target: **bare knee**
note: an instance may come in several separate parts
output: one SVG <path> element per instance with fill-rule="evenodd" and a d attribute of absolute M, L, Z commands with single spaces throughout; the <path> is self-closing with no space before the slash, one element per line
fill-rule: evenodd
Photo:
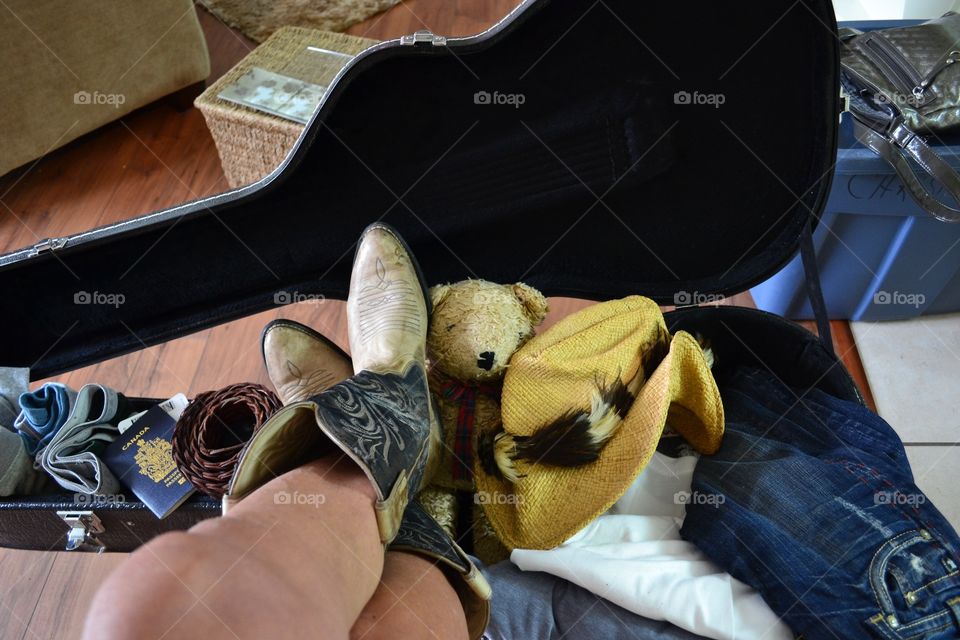
<path fill-rule="evenodd" d="M 159 536 L 131 555 L 109 575 L 95 595 L 85 623 L 84 638 L 124 638 L 128 637 L 147 638 L 160 634 L 170 627 L 172 622 L 182 617 L 196 603 L 196 599 L 177 572 L 182 570 L 182 553 L 192 544 L 187 534 L 178 532 Z"/>
<path fill-rule="evenodd" d="M 125 638 L 194 637 L 210 640 L 256 637 L 292 638 L 319 635 L 321 630 L 329 638 L 346 637 L 346 629 L 330 611 L 313 603 L 314 594 L 298 588 L 269 561 L 258 553 L 259 547 L 250 541 L 251 532 L 245 523 L 217 519 L 209 524 L 183 532 L 168 533 L 153 539 L 130 556 L 105 582 L 96 595 L 85 626 L 85 638 Z M 296 621 L 296 625 L 278 628 L 277 619 Z M 338 625 L 343 629 L 326 632 Z M 268 540 L 263 549 L 272 548 Z"/>

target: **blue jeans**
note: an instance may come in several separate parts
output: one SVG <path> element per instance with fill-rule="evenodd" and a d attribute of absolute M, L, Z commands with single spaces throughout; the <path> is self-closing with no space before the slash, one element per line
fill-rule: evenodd
<path fill-rule="evenodd" d="M 862 638 L 926 640 L 960 638 L 960 541 L 954 529 L 916 486 L 900 439 L 887 423 L 861 405 L 839 400 L 817 390 L 790 389 L 768 372 L 743 368 L 720 381 L 726 415 L 726 431 L 720 451 L 699 461 L 693 477 L 693 494 L 712 498 L 690 501 L 681 535 L 694 543 L 729 573 L 757 589 L 790 629 L 808 640 Z"/>

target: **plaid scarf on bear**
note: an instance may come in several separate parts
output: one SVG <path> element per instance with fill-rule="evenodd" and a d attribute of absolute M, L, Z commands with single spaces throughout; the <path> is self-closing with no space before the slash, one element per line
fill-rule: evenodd
<path fill-rule="evenodd" d="M 451 477 L 455 480 L 473 480 L 473 465 L 475 431 L 475 412 L 477 396 L 484 395 L 499 400 L 502 389 L 502 382 L 490 383 L 468 383 L 442 375 L 434 373 L 434 389 L 443 399 L 460 404 L 454 439 L 454 456 L 451 466 Z"/>

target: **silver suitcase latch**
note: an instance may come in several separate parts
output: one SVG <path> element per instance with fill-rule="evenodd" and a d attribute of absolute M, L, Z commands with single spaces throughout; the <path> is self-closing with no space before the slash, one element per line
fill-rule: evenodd
<path fill-rule="evenodd" d="M 98 516 L 91 511 L 56 511 L 57 515 L 70 527 L 67 536 L 65 550 L 70 551 L 78 550 L 83 551 L 102 552 L 107 548 L 96 536 L 102 534 L 105 530 Z"/>
<path fill-rule="evenodd" d="M 403 45 L 429 44 L 435 46 L 445 46 L 447 42 L 446 37 L 435 34 L 428 30 L 419 30 L 414 33 L 402 36 L 399 42 Z"/>
<path fill-rule="evenodd" d="M 63 248 L 67 242 L 67 238 L 48 238 L 36 243 L 36 244 L 31 247 L 29 255 L 32 256 L 36 256 L 50 252 L 53 252 Z"/>

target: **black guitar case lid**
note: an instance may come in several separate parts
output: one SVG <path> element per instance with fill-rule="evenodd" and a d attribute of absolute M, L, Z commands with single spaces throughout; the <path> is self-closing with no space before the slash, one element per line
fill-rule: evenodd
<path fill-rule="evenodd" d="M 273 174 L 250 186 L 69 237 L 51 239 L 0 258 L 4 338 L 0 343 L 0 364 L 31 367 L 36 380 L 273 307 L 284 292 L 345 298 L 354 244 L 362 228 L 384 219 L 403 233 L 432 283 L 475 277 L 504 282 L 525 281 L 548 294 L 605 299 L 640 293 L 665 304 L 742 291 L 772 274 L 796 252 L 803 223 L 820 212 L 830 188 L 838 123 L 838 42 L 830 0 L 774 1 L 749 5 L 710 1 L 685 14 L 668 2 L 527 0 L 496 26 L 475 37 L 448 39 L 426 33 L 382 43 L 357 57 L 340 75 L 286 161 Z M 81 292 L 123 295 L 121 306 L 74 304 Z"/>

